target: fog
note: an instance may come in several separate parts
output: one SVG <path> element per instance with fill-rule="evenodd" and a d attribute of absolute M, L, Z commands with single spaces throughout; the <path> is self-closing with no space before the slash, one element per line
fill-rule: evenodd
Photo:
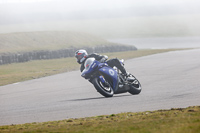
<path fill-rule="evenodd" d="M 137 35 L 142 36 L 147 36 L 151 33 L 153 36 L 157 36 L 163 33 L 166 35 L 173 33 L 177 34 L 188 33 L 188 35 L 199 35 L 199 31 L 200 27 L 199 25 L 200 19 L 200 2 L 196 0 L 139 0 L 84 0 L 17 0 L 0 0 L 0 33 L 8 33 L 13 32 L 57 30 L 61 30 L 65 31 L 69 30 L 74 31 L 88 32 L 94 34 L 105 37 L 133 37 Z M 175 31 L 167 31 L 168 27 Z M 119 28 L 118 30 L 115 28 Z"/>

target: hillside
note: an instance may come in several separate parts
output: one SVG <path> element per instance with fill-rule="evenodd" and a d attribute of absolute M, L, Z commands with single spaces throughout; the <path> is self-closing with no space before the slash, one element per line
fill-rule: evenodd
<path fill-rule="evenodd" d="M 33 60 L 56 59 L 61 58 L 65 58 L 74 56 L 74 52 L 78 49 L 82 48 L 86 49 L 89 53 L 98 52 L 96 53 L 115 52 L 137 50 L 137 48 L 133 46 L 127 46 L 115 43 L 111 43 L 105 40 L 95 36 L 84 33 L 69 32 L 65 32 L 57 31 L 52 32 L 48 31 L 50 32 L 32 32 L 16 33 L 4 34 L 0 34 L 0 65 L 14 63 L 25 62 Z"/>
<path fill-rule="evenodd" d="M 0 53 L 8 53 L 28 51 L 39 50 L 54 50 L 61 49 L 69 47 L 80 47 L 85 46 L 100 45 L 104 45 L 111 44 L 105 40 L 95 36 L 84 33 L 73 32 L 55 31 L 47 31 L 45 32 L 30 32 L 18 33 L 14 33 L 0 34 Z"/>

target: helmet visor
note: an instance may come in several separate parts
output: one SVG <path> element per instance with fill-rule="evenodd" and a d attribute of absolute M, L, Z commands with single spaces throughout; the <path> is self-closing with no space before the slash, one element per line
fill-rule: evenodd
<path fill-rule="evenodd" d="M 84 56 L 84 54 L 82 53 L 78 53 L 76 56 L 77 60 L 80 61 Z"/>

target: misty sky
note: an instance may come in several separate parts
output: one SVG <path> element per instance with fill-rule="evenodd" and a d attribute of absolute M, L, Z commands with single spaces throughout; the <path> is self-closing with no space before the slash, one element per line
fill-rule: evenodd
<path fill-rule="evenodd" d="M 62 20 L 71 19 L 86 19 L 105 18 L 109 18 L 138 16 L 159 15 L 183 14 L 193 14 L 200 13 L 200 2 L 197 0 L 0 0 L 0 24 L 5 24 L 36 21 Z"/>
<path fill-rule="evenodd" d="M 135 7 L 140 6 L 138 7 L 155 6 L 174 6 L 178 7 L 185 6 L 185 8 L 189 8 L 194 7 L 200 3 L 199 0 L 0 0 L 0 4 L 4 6 L 7 8 L 11 7 L 20 11 L 28 11 L 32 12 L 39 11 L 37 12 L 46 11 L 52 11 L 52 9 L 55 11 L 70 11 L 89 10 L 108 9 L 115 9 L 126 8 Z M 6 6 L 9 5 L 11 6 Z"/>
<path fill-rule="evenodd" d="M 29 31 L 37 31 L 60 30 L 68 30 L 85 32 L 106 36 L 110 36 L 116 33 L 116 36 L 130 32 L 130 36 L 141 35 L 145 34 L 146 35 L 153 34 L 158 35 L 162 34 L 167 35 L 178 34 L 182 33 L 187 34 L 194 35 L 198 32 L 199 36 L 200 22 L 200 0 L 0 0 L 0 33 L 20 32 Z"/>

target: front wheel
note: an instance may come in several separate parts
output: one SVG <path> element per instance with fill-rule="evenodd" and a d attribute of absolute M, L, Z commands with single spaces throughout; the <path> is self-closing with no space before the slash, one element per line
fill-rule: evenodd
<path fill-rule="evenodd" d="M 130 83 L 129 88 L 130 86 L 130 90 L 128 92 L 132 94 L 132 95 L 136 95 L 140 93 L 142 89 L 140 82 L 132 75 L 130 76 L 135 79 Z"/>
<path fill-rule="evenodd" d="M 101 94 L 106 97 L 112 97 L 114 93 L 113 89 L 108 85 L 106 85 L 103 83 L 102 82 L 99 78 L 94 78 L 93 80 L 93 84 L 97 91 Z"/>

